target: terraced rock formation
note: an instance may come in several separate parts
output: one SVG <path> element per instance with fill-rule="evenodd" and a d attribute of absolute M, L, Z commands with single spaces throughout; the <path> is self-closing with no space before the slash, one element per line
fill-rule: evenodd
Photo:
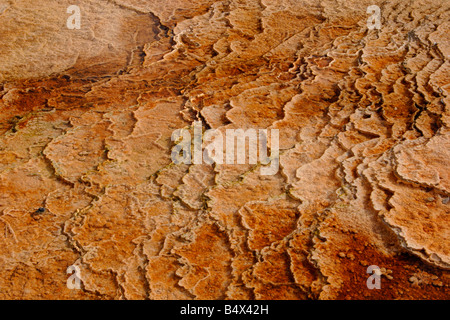
<path fill-rule="evenodd" d="M 450 2 L 443 0 L 392 1 L 366 0 L 220 0 L 143 0 L 77 1 L 81 12 L 81 29 L 67 29 L 69 1 L 0 0 L 0 299 L 448 299 L 450 295 L 450 63 Z M 189 129 L 200 119 L 206 129 L 279 129 L 280 138 L 280 170 L 273 176 L 261 176 L 258 165 L 174 164 L 171 159 L 172 133 L 179 128 Z M 370 264 L 381 267 L 381 289 L 368 290 L 366 283 Z M 73 264 L 80 269 L 81 289 L 67 289 L 67 268 Z M 381 8 L 381 29 L 369 29 L 367 7 L 374 4 Z"/>

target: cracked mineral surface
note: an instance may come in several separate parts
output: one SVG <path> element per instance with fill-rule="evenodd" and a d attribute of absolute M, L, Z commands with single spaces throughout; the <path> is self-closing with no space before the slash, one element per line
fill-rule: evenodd
<path fill-rule="evenodd" d="M 450 299 L 450 2 L 445 0 L 165 0 L 79 0 L 81 28 L 67 28 L 69 0 L 0 0 L 0 299 Z M 194 122 L 201 120 L 205 129 L 279 130 L 279 171 L 273 175 L 260 175 L 259 164 L 174 164 L 171 158 L 172 134 L 177 129 L 191 130 Z M 367 267 L 379 266 L 381 288 L 369 290 Z M 368 6 L 380 7 L 381 28 L 368 28 Z M 80 283 L 79 290 L 68 289 L 69 266 L 77 266 Z"/>

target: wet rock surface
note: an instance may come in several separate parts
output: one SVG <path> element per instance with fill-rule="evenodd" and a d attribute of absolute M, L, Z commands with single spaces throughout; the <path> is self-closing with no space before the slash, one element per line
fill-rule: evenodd
<path fill-rule="evenodd" d="M 0 299 L 448 299 L 450 291 L 450 186 L 449 177 L 450 157 L 450 6 L 448 1 L 410 1 L 192 0 L 155 1 L 151 0 L 78 1 L 81 13 L 81 29 L 66 28 L 68 0 L 40 1 L 0 0 L 0 265 Z M 273 176 L 260 175 L 259 165 L 201 164 L 173 164 L 171 157 L 173 131 L 190 127 L 199 119 L 207 129 L 279 129 L 280 138 L 280 170 Z M 366 285 L 368 265 L 381 267 L 381 290 L 369 290 Z M 367 29 L 367 6 L 378 5 L 381 9 L 381 29 Z M 80 269 L 81 289 L 67 289 L 67 268 L 73 264 Z"/>

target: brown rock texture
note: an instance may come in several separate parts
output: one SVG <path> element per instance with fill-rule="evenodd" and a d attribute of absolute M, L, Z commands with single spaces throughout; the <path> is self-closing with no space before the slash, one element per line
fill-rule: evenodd
<path fill-rule="evenodd" d="M 170 0 L 50 1 L 0 0 L 0 289 L 0 299 L 450 299 L 450 2 L 445 0 L 336 0 Z M 273 176 L 260 175 L 259 164 L 173 164 L 171 157 L 173 131 L 190 127 L 200 119 L 206 129 L 278 129 L 280 134 L 280 170 Z M 370 264 L 381 268 L 381 289 L 368 289 L 366 282 Z M 77 4 L 81 13 L 81 29 L 67 28 L 68 6 Z M 369 5 L 380 6 L 381 29 L 368 29 Z M 67 267 L 74 265 L 80 269 L 81 289 L 69 289 Z"/>

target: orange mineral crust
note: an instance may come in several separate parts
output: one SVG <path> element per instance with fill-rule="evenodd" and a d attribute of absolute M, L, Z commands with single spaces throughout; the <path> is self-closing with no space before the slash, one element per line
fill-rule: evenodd
<path fill-rule="evenodd" d="M 0 269 L 0 299 L 450 299 L 450 2 L 445 0 L 345 0 L 165 0 L 39 0 L 0 0 Z M 174 162 L 173 151 L 179 140 L 173 136 L 177 131 L 195 137 L 198 122 L 204 146 L 208 129 L 225 137 L 232 130 L 270 132 L 267 142 L 275 172 L 264 174 L 271 164 L 262 161 L 198 163 Z M 243 150 L 251 153 L 251 138 Z M 273 157 L 277 137 L 279 156 Z M 196 149 L 195 140 L 186 147 Z"/>

